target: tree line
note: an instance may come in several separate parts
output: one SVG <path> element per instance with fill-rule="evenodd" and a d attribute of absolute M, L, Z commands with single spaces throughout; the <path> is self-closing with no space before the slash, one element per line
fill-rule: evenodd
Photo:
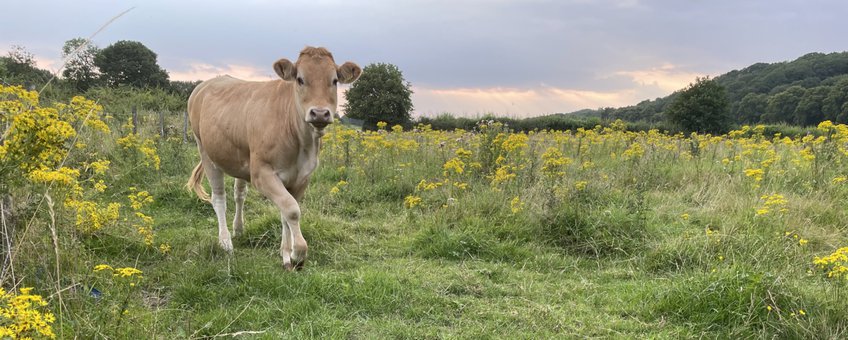
<path fill-rule="evenodd" d="M 714 78 L 714 83 L 724 89 L 731 123 L 740 124 L 790 124 L 802 126 L 811 126 L 825 120 L 829 120 L 840 123 L 848 123 L 848 52 L 826 53 L 810 53 L 790 62 L 766 63 L 758 63 L 740 70 L 735 70 Z M 581 115 L 596 116 L 605 119 L 618 119 L 656 123 L 665 121 L 674 102 L 685 90 L 681 90 L 666 97 L 643 101 L 635 105 L 618 108 L 604 108 L 582 112 Z"/>
<path fill-rule="evenodd" d="M 29 89 L 44 89 L 40 98 L 46 101 L 65 101 L 76 95 L 82 95 L 99 101 L 108 110 L 127 110 L 134 105 L 148 109 L 159 110 L 180 111 L 185 109 L 187 97 L 199 82 L 175 81 L 170 80 L 168 72 L 158 64 L 157 54 L 140 42 L 124 40 L 118 41 L 102 49 L 82 38 L 74 38 L 65 42 L 62 48 L 62 59 L 66 62 L 60 77 L 55 78 L 51 72 L 37 67 L 34 55 L 22 46 L 12 46 L 6 56 L 0 56 L 0 82 L 9 85 L 21 85 Z"/>

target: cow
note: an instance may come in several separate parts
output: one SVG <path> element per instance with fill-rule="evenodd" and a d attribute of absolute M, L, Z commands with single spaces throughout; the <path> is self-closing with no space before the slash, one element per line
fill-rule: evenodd
<path fill-rule="evenodd" d="M 234 191 L 235 213 L 233 221 L 233 233 L 238 236 L 244 233 L 243 206 L 248 183 L 275 204 L 281 213 L 282 235 L 280 250 L 284 268 L 289 270 L 302 268 L 307 256 L 307 245 L 300 228 L 301 211 L 300 206 L 311 175 L 318 165 L 318 156 L 325 127 L 332 124 L 337 113 L 337 84 L 349 84 L 357 79 L 363 70 L 356 64 L 348 61 L 338 67 L 328 49 L 320 47 L 305 47 L 295 63 L 283 58 L 273 64 L 274 71 L 281 79 L 257 82 L 240 80 L 229 76 L 220 76 L 201 83 L 193 91 L 188 100 L 188 112 L 192 130 L 199 150 L 200 160 L 185 186 L 196 193 L 198 197 L 212 204 L 218 223 L 218 245 L 230 254 L 233 250 L 231 235 L 227 227 L 224 174 L 235 177 Z M 211 199 L 201 184 L 204 173 L 210 184 L 212 193 Z"/>

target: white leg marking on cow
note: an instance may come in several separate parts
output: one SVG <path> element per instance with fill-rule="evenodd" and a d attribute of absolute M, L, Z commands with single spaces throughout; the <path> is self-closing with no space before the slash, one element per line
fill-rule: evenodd
<path fill-rule="evenodd" d="M 247 181 L 238 178 L 235 179 L 234 190 L 235 212 L 233 220 L 233 231 L 235 236 L 237 237 L 241 236 L 244 232 L 244 222 L 243 209 L 247 188 Z"/>
<path fill-rule="evenodd" d="M 292 254 L 292 242 L 290 229 L 282 213 L 281 214 L 282 233 L 281 242 L 280 253 L 283 259 L 284 267 L 288 268 L 292 268 L 291 252 Z"/>
<path fill-rule="evenodd" d="M 224 182 L 224 177 L 222 171 L 209 162 L 204 162 L 205 172 L 212 188 L 212 195 L 211 200 L 218 222 L 218 231 L 219 245 L 224 250 L 232 254 L 233 248 L 231 237 L 227 227 L 226 212 L 226 198 Z"/>

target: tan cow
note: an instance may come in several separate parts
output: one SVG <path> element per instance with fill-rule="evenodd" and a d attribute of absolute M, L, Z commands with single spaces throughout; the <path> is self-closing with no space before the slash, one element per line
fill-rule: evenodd
<path fill-rule="evenodd" d="M 282 236 L 280 252 L 284 267 L 289 270 L 302 266 L 307 256 L 307 244 L 301 233 L 299 204 L 307 187 L 310 176 L 317 166 L 321 138 L 327 125 L 332 123 L 337 107 L 337 83 L 352 83 L 361 73 L 360 67 L 352 62 L 337 66 L 330 52 L 323 48 L 305 47 L 295 63 L 282 58 L 272 66 L 282 80 L 251 82 L 223 76 L 206 81 L 197 86 L 188 100 L 188 108 L 192 129 L 197 142 L 201 160 L 193 172 L 187 184 L 200 198 L 211 202 L 217 216 L 219 245 L 226 251 L 232 252 L 233 246 L 227 226 L 224 174 L 234 177 L 235 207 L 233 230 L 236 236 L 243 233 L 243 205 L 248 181 L 281 210 Z M 201 184 L 204 171 L 212 189 L 211 201 Z"/>

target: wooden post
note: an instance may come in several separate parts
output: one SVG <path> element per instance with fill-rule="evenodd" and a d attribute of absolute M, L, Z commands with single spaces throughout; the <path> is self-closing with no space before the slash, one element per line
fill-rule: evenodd
<path fill-rule="evenodd" d="M 187 111 L 184 111 L 184 121 L 183 138 L 183 142 L 186 143 L 187 143 L 188 139 L 187 129 L 189 121 L 188 120 L 188 115 Z"/>
<path fill-rule="evenodd" d="M 166 135 L 165 126 L 165 120 L 164 111 L 160 110 L 159 113 L 160 132 L 160 136 L 163 140 L 164 139 Z"/>
<path fill-rule="evenodd" d="M 138 128 L 138 119 L 137 108 L 134 104 L 132 107 L 132 116 L 133 130 L 133 134 L 137 134 Z"/>

